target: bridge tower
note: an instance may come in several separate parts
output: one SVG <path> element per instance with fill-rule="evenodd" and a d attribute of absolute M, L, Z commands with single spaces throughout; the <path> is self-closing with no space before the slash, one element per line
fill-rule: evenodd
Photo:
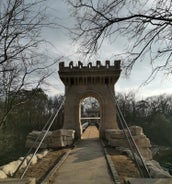
<path fill-rule="evenodd" d="M 65 86 L 65 98 L 66 96 L 64 107 L 64 124 L 63 129 L 74 129 L 76 132 L 76 138 L 81 138 L 82 128 L 80 120 L 81 113 L 80 110 L 81 101 L 85 98 L 90 96 L 96 98 L 100 105 L 100 126 L 99 130 L 100 134 L 100 137 L 104 138 L 104 133 L 106 129 L 117 129 L 118 127 L 116 117 L 116 109 L 113 102 L 112 97 L 112 93 L 114 93 L 114 86 L 118 79 L 121 71 L 120 66 L 120 60 L 114 61 L 114 65 L 110 65 L 110 61 L 106 61 L 103 66 L 100 61 L 97 61 L 95 66 L 92 65 L 92 62 L 85 66 L 79 61 L 77 66 L 74 66 L 72 60 L 69 64 L 69 66 L 65 66 L 64 62 L 59 62 L 59 75 L 61 79 Z"/>

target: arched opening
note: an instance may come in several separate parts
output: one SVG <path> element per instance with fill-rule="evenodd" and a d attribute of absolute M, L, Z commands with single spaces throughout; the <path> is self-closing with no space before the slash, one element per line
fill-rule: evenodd
<path fill-rule="evenodd" d="M 83 64 L 79 61 L 77 66 L 74 66 L 72 60 L 69 65 L 70 66 L 65 66 L 64 62 L 59 63 L 59 74 L 62 81 L 65 85 L 65 92 L 64 115 L 64 120 L 63 129 L 71 129 L 75 130 L 75 139 L 82 139 L 82 127 L 81 125 L 85 122 L 93 123 L 98 121 L 99 127 L 100 138 L 105 138 L 105 133 L 107 129 L 119 129 L 117 122 L 116 115 L 116 107 L 113 100 L 112 95 L 114 92 L 114 86 L 118 79 L 121 71 L 120 66 L 120 61 L 116 61 L 112 66 L 109 61 L 105 61 L 105 65 L 102 65 L 100 61 L 96 61 L 96 66 L 93 66 L 91 62 L 87 65 L 83 66 Z M 95 99 L 99 102 L 99 116 L 93 117 L 88 112 L 86 118 L 83 115 L 85 108 L 82 107 L 85 100 L 84 99 L 89 97 Z"/>
<path fill-rule="evenodd" d="M 88 127 L 89 131 L 89 133 L 87 133 L 86 138 L 92 138 L 99 137 L 99 131 L 96 130 L 99 130 L 101 119 L 101 115 L 100 104 L 98 100 L 94 97 L 90 96 L 89 97 L 83 98 L 80 102 L 79 116 L 82 129 L 82 133 L 84 133 Z M 95 131 L 95 127 L 97 128 Z"/>

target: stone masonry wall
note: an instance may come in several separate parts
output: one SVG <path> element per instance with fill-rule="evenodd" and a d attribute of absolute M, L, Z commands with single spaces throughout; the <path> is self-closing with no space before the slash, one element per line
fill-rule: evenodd
<path fill-rule="evenodd" d="M 42 144 L 40 148 L 44 148 L 42 149 L 49 148 L 56 148 L 68 146 L 73 144 L 75 131 L 73 130 L 60 129 L 58 130 L 52 131 L 48 132 L 48 133 Z M 43 137 L 45 133 L 45 132 L 36 131 L 32 131 L 32 132 L 28 134 L 26 142 L 26 147 L 29 148 L 31 147 L 37 138 L 38 138 L 37 144 L 34 144 L 34 148 L 36 148 L 38 145 L 40 141 Z"/>
<path fill-rule="evenodd" d="M 139 149 L 140 152 L 142 156 L 145 160 L 151 160 L 152 158 L 152 153 L 150 149 L 151 145 L 150 141 L 143 132 L 143 129 L 141 127 L 135 126 L 131 126 L 133 127 L 129 127 L 130 130 L 136 144 Z M 108 142 L 108 145 L 115 147 L 122 147 L 129 148 L 129 145 L 125 135 L 126 133 L 127 135 L 129 134 L 127 130 L 112 129 L 107 129 L 105 133 L 105 137 Z M 125 130 L 125 134 L 124 132 Z"/>

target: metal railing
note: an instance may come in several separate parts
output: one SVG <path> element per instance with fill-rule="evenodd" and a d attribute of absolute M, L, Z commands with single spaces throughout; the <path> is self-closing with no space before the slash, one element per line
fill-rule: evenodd
<path fill-rule="evenodd" d="M 33 158 L 36 154 L 41 146 L 47 135 L 55 120 L 59 113 L 59 112 L 64 104 L 65 99 L 65 97 L 57 110 L 55 114 L 51 115 L 49 119 L 44 126 L 40 132 L 40 133 L 36 139 L 35 140 L 33 144 L 30 149 L 29 149 L 27 153 L 14 173 L 13 177 L 15 177 L 17 173 L 21 167 L 24 162 L 27 158 L 28 155 L 31 154 L 31 153 L 35 147 L 35 145 L 37 145 L 38 143 L 38 145 L 35 150 L 33 154 L 32 152 L 32 155 L 28 161 L 26 167 L 24 169 L 23 173 L 20 178 L 20 179 L 24 179 L 23 178 L 29 167 Z M 41 137 L 41 141 L 40 139 Z"/>
<path fill-rule="evenodd" d="M 151 178 L 149 171 L 147 167 L 141 154 L 137 145 L 127 124 L 124 117 L 116 100 L 115 95 L 109 87 L 110 86 L 107 86 L 111 94 L 114 104 L 116 107 L 117 112 L 117 116 L 119 120 L 119 122 L 122 128 L 124 134 L 128 143 L 130 149 L 132 153 L 133 158 L 135 162 L 141 176 L 143 177 L 147 177 Z M 135 157 L 138 157 L 140 159 L 141 165 L 140 164 L 137 158 Z"/>

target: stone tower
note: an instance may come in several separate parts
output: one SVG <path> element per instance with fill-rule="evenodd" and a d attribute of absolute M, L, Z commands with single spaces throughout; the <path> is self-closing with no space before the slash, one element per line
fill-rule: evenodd
<path fill-rule="evenodd" d="M 89 97 L 93 97 L 97 99 L 100 105 L 100 127 L 99 129 L 100 133 L 100 137 L 104 138 L 105 129 L 114 129 L 118 128 L 116 117 L 116 108 L 112 99 L 112 93 L 114 93 L 114 86 L 118 79 L 121 71 L 120 66 L 120 61 L 114 61 L 114 65 L 110 66 L 110 61 L 106 61 L 103 66 L 100 61 L 96 61 L 96 66 L 92 66 L 92 63 L 88 63 L 87 67 L 82 65 L 84 64 L 79 61 L 77 66 L 73 66 L 73 62 L 70 62 L 69 66 L 65 66 L 63 61 L 59 63 L 59 75 L 65 86 L 65 98 L 66 96 L 64 107 L 64 124 L 63 129 L 74 129 L 76 132 L 76 138 L 81 138 L 82 129 L 80 120 L 81 112 L 80 108 L 81 102 L 84 98 Z"/>

